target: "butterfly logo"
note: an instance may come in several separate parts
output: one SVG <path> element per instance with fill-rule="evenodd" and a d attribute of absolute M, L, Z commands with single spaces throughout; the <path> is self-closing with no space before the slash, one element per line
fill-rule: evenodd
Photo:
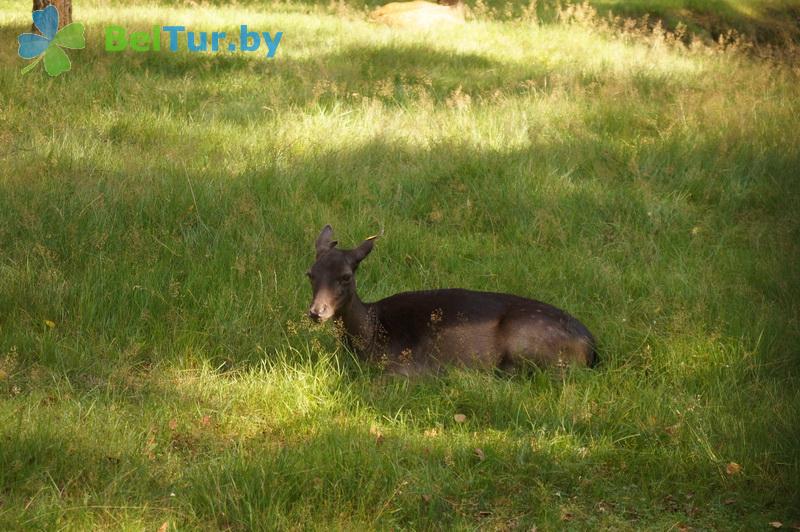
<path fill-rule="evenodd" d="M 24 33 L 18 36 L 19 48 L 18 53 L 23 59 L 36 59 L 21 70 L 22 74 L 26 74 L 43 59 L 45 71 L 51 76 L 56 76 L 71 69 L 71 62 L 62 48 L 73 49 L 85 49 L 84 25 L 76 22 L 69 24 L 58 30 L 59 14 L 55 6 L 49 5 L 45 9 L 33 11 L 32 16 L 34 24 L 42 34 Z"/>

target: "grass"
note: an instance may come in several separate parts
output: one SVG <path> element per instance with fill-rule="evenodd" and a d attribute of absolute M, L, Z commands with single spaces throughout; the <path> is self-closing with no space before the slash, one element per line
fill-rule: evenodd
<path fill-rule="evenodd" d="M 563 13 L 565 4 L 582 4 L 583 11 L 592 10 L 604 18 L 619 18 L 616 24 L 623 26 L 626 21 L 638 20 L 652 29 L 658 25 L 671 31 L 675 31 L 682 27 L 687 34 L 687 39 L 694 37 L 707 41 L 725 40 L 732 32 L 762 45 L 800 45 L 800 1 L 796 0 L 584 0 L 580 2 L 561 2 L 557 0 L 463 0 L 470 14 L 478 18 L 488 17 L 498 19 L 530 18 L 547 23 L 556 22 Z M 387 3 L 381 0 L 349 0 L 347 5 L 370 8 Z M 302 0 L 303 3 L 324 5 L 328 2 L 316 0 Z M 224 4 L 224 0 L 205 0 L 213 3 Z"/>
<path fill-rule="evenodd" d="M 619 16 L 636 17 L 647 15 L 654 20 L 660 20 L 666 28 L 674 29 L 681 23 L 687 26 L 692 33 L 716 40 L 729 31 L 736 31 L 757 42 L 777 44 L 788 42 L 800 43 L 800 3 L 796 0 L 595 0 L 589 3 L 603 13 L 612 13 Z"/>
<path fill-rule="evenodd" d="M 0 47 L 0 493 L 1 529 L 288 528 L 301 529 L 531 529 L 764 529 L 774 520 L 789 526 L 800 520 L 800 352 L 800 248 L 800 164 L 798 74 L 795 63 L 752 58 L 733 49 L 675 46 L 657 35 L 622 35 L 587 24 L 478 20 L 463 28 L 421 33 L 372 26 L 361 13 L 297 5 L 176 8 L 78 2 L 73 15 L 87 26 L 88 49 L 69 52 L 74 69 L 52 80 L 39 69 L 24 77 L 13 45 Z M 303 274 L 312 260 L 313 240 L 323 223 L 331 223 L 346 247 L 384 227 L 386 234 L 359 272 L 360 293 L 367 301 L 421 287 L 454 286 L 513 292 L 557 304 L 581 318 L 600 340 L 602 364 L 597 370 L 504 377 L 464 371 L 410 380 L 389 377 L 359 363 L 337 344 L 329 328 L 311 327 L 302 317 L 311 293 Z M 116 22 L 131 30 L 180 21 L 195 29 L 236 31 L 237 24 L 286 33 L 275 60 L 233 54 L 105 53 L 101 28 Z M 0 40 L 10 44 L 30 23 L 27 2 L 0 3 Z"/>

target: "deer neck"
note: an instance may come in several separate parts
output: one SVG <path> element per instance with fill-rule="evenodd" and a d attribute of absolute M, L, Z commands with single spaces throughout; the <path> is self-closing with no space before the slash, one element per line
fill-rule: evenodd
<path fill-rule="evenodd" d="M 377 327 L 377 321 L 373 310 L 370 305 L 362 302 L 356 293 L 353 293 L 351 300 L 343 310 L 341 316 L 348 339 L 352 348 L 361 353 L 367 354 L 374 347 L 374 343 Z"/>

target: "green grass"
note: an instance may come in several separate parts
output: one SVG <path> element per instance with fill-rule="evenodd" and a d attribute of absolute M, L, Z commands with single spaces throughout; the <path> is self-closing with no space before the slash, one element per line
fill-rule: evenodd
<path fill-rule="evenodd" d="M 588 2 L 604 14 L 610 13 L 624 17 L 641 17 L 647 14 L 652 22 L 660 20 L 665 27 L 675 29 L 681 22 L 694 34 L 716 40 L 727 32 L 733 30 L 756 42 L 776 44 L 789 42 L 800 43 L 800 2 L 795 0 L 604 0 L 593 0 Z"/>
<path fill-rule="evenodd" d="M 74 18 L 87 24 L 88 49 L 69 52 L 74 70 L 52 80 L 40 68 L 23 77 L 13 40 L 30 25 L 27 2 L 2 2 L 0 11 L 0 98 L 0 529 L 156 529 L 166 522 L 171 528 L 456 529 L 759 529 L 800 521 L 800 286 L 800 99 L 796 66 L 702 46 L 682 49 L 653 36 L 618 36 L 585 24 L 542 25 L 484 20 L 427 34 L 373 26 L 358 12 L 294 6 L 177 9 L 164 6 L 111 7 L 76 1 Z M 452 286 L 512 292 L 551 302 L 580 317 L 599 338 L 602 363 L 599 369 L 508 377 L 461 371 L 417 379 L 391 378 L 352 359 L 325 327 L 310 327 L 302 318 L 311 293 L 303 274 L 313 259 L 313 238 L 329 222 L 346 247 L 384 227 L 385 235 L 359 272 L 360 293 L 367 301 L 410 289 Z M 130 29 L 181 22 L 195 29 L 234 31 L 239 24 L 286 33 L 275 61 L 239 55 L 105 53 L 101 28 L 117 22 Z"/>
<path fill-rule="evenodd" d="M 800 45 L 800 0 L 584 0 L 580 2 L 562 2 L 558 0 L 463 0 L 472 17 L 500 19 L 531 18 L 546 23 L 557 21 L 567 4 L 582 4 L 582 11 L 593 10 L 602 17 L 618 18 L 617 24 L 622 27 L 626 19 L 639 21 L 652 29 L 658 24 L 672 32 L 683 25 L 688 39 L 695 37 L 708 42 L 729 38 L 731 32 L 762 45 Z M 385 0 L 348 0 L 347 5 L 367 9 L 387 3 Z M 310 5 L 329 5 L 327 0 L 297 0 Z M 200 0 L 206 3 L 225 5 L 225 0 Z M 245 5 L 256 5 L 253 0 L 242 0 Z"/>

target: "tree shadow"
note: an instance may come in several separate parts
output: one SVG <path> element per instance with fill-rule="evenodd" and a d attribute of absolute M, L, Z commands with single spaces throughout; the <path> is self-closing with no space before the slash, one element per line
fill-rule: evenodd
<path fill-rule="evenodd" d="M 191 501 L 192 511 L 223 526 L 230 525 L 248 527 L 256 525 L 268 515 L 284 520 L 279 526 L 300 518 L 311 519 L 316 523 L 340 523 L 346 514 L 351 516 L 347 526 L 396 526 L 425 528 L 468 523 L 474 525 L 488 522 L 521 520 L 526 524 L 547 511 L 546 502 L 523 490 L 510 493 L 488 478 L 494 474 L 506 479 L 511 473 L 523 476 L 527 472 L 541 484 L 555 485 L 571 494 L 577 483 L 577 477 L 563 468 L 548 454 L 531 450 L 513 462 L 515 445 L 505 441 L 485 445 L 483 461 L 476 455 L 475 448 L 460 439 L 413 437 L 359 427 L 331 423 L 320 426 L 303 444 L 288 446 L 258 460 L 232 455 L 225 456 L 215 464 L 203 464 L 187 472 L 188 483 L 199 487 Z"/>
<path fill-rule="evenodd" d="M 171 350 L 165 345 L 184 344 L 216 361 L 234 364 L 259 361 L 263 354 L 256 346 L 273 350 L 285 339 L 284 323 L 301 317 L 308 297 L 302 275 L 308 265 L 314 234 L 325 221 L 346 220 L 345 229 L 354 235 L 372 235 L 378 218 L 401 234 L 384 242 L 361 273 L 362 296 L 369 301 L 398 291 L 461 284 L 468 288 L 510 292 L 556 304 L 582 319 L 610 353 L 627 353 L 642 344 L 642 335 L 631 335 L 609 314 L 605 302 L 617 300 L 618 282 L 642 294 L 641 320 L 646 323 L 684 307 L 679 297 L 648 306 L 647 295 L 660 290 L 657 282 L 646 287 L 634 279 L 625 280 L 626 262 L 641 259 L 652 263 L 646 270 L 655 276 L 672 271 L 668 256 L 659 258 L 658 239 L 698 248 L 690 228 L 673 222 L 668 214 L 652 215 L 652 189 L 667 197 L 676 186 L 694 186 L 693 176 L 677 185 L 675 170 L 662 169 L 639 184 L 628 169 L 615 176 L 597 177 L 596 166 L 608 148 L 590 138 L 536 139 L 530 146 L 511 149 L 479 148 L 446 141 L 430 148 L 382 138 L 293 159 L 288 166 L 247 169 L 226 179 L 228 184 L 219 188 L 203 170 L 172 161 L 161 161 L 149 171 L 164 177 L 150 184 L 184 206 L 166 211 L 152 188 L 122 191 L 109 161 L 77 160 L 65 154 L 56 165 L 79 173 L 88 163 L 106 186 L 105 203 L 87 217 L 85 207 L 97 184 L 73 182 L 74 198 L 62 206 L 65 218 L 76 220 L 62 227 L 60 212 L 44 208 L 36 222 L 57 232 L 51 245 L 67 260 L 59 265 L 84 290 L 34 295 L 8 286 L 9 301 L 26 301 L 26 309 L 6 308 L 5 315 L 28 322 L 27 316 L 65 316 L 58 321 L 66 328 L 76 319 L 85 345 L 142 342 L 159 337 L 158 355 L 150 348 L 141 351 L 158 357 Z M 112 292 L 87 281 L 101 265 L 90 260 L 98 223 L 113 246 L 117 266 L 103 275 L 118 278 L 122 289 Z M 59 365 L 58 345 L 71 339 L 57 329 L 16 341 Z M 758 323 L 742 324 L 738 308 L 718 307 L 723 334 L 735 339 L 743 335 L 755 341 L 763 332 Z M 572 167 L 574 186 L 556 193 L 537 186 L 530 176 L 547 174 Z M 762 192 L 760 185 L 744 196 L 721 187 L 705 188 L 704 204 L 732 201 L 750 205 L 750 195 Z M 717 146 L 711 139 L 708 145 L 665 146 L 652 160 L 680 160 L 683 152 L 713 152 Z M 692 261 L 686 274 L 702 275 L 703 287 L 725 285 L 725 274 Z M 777 176 L 798 162 L 787 152 L 769 155 Z M 37 195 L 34 205 L 56 201 L 57 189 L 43 189 L 33 184 L 28 193 Z M 189 145 L 201 144 L 205 131 L 186 131 L 182 140 Z M 765 213 L 785 195 L 773 186 L 771 201 L 760 195 Z M 297 213 L 284 209 L 290 198 L 304 198 L 305 207 Z M 237 275 L 235 262 L 245 251 L 254 257 Z M 451 259 L 462 260 L 460 283 L 450 274 Z M 562 288 L 576 284 L 594 287 L 592 294 L 581 294 Z M 378 271 L 386 269 L 416 286 L 400 285 Z M 572 257 L 572 271 L 558 270 L 564 256 Z M 673 209 L 698 208 L 686 196 Z M 482 248 L 489 242 L 499 249 L 488 258 Z M 112 340 L 117 330 L 134 337 Z M 264 284 L 264 276 L 281 281 L 273 286 Z M 108 212 L 116 212 L 114 225 L 107 225 Z M 45 256 L 39 266 L 48 269 L 53 265 Z M 202 218 L 187 210 L 196 203 Z M 696 291 L 688 286 L 685 297 L 696 297 Z M 539 280 L 534 290 L 528 281 L 532 275 Z M 363 217 L 365 200 L 373 214 Z M 616 192 L 620 186 L 627 189 L 624 199 Z M 252 206 L 241 212 L 243 200 Z M 780 279 L 782 270 L 769 273 Z"/>
<path fill-rule="evenodd" d="M 612 13 L 617 16 L 639 18 L 648 15 L 651 26 L 660 21 L 667 30 L 675 30 L 679 24 L 683 24 L 695 35 L 716 41 L 731 31 L 735 31 L 751 40 L 757 44 L 782 46 L 800 43 L 800 8 L 789 2 L 766 3 L 762 6 L 746 6 L 742 3 L 730 0 L 720 0 L 701 2 L 681 2 L 659 5 L 647 2 L 621 2 L 613 0 L 598 0 L 590 2 L 601 14 Z"/>
<path fill-rule="evenodd" d="M 346 399 L 332 408 L 300 412 L 277 423 L 259 413 L 261 402 L 250 406 L 254 417 L 271 430 L 258 432 L 233 424 L 213 430 L 214 423 L 230 414 L 232 398 L 222 392 L 213 395 L 189 385 L 177 389 L 162 382 L 131 402 L 129 394 L 115 394 L 99 401 L 96 393 L 69 399 L 70 409 L 46 405 L 60 422 L 49 426 L 40 419 L 18 431 L 6 426 L 0 453 L 5 466 L 0 476 L 5 501 L 18 510 L 25 502 L 32 510 L 17 514 L 29 524 L 63 523 L 65 513 L 85 505 L 88 496 L 104 513 L 126 512 L 150 520 L 174 519 L 185 526 L 211 522 L 222 528 L 344 523 L 349 527 L 518 526 L 560 522 L 565 511 L 574 515 L 576 523 L 592 523 L 600 502 L 616 521 L 633 525 L 647 523 L 654 509 L 642 510 L 641 499 L 656 501 L 686 493 L 694 499 L 688 507 L 664 509 L 694 526 L 740 520 L 742 510 L 719 502 L 743 490 L 762 490 L 766 502 L 777 478 L 730 479 L 718 475 L 718 463 L 694 452 L 676 461 L 671 436 L 663 434 L 654 440 L 609 414 L 569 419 L 575 413 L 554 399 L 567 386 L 588 388 L 608 375 L 585 372 L 558 382 L 543 374 L 511 382 L 493 383 L 490 376 L 468 372 L 412 381 L 361 374 L 349 383 L 345 374 L 340 384 L 350 389 Z M 205 446 L 180 416 L 201 414 L 206 411 L 216 414 L 210 424 L 198 426 L 210 439 Z M 177 410 L 181 425 L 168 424 L 165 410 Z M 790 489 L 772 501 L 778 505 L 792 494 Z M 454 420 L 453 411 L 468 414 L 465 422 Z M 266 387 L 275 376 L 268 371 L 262 375 Z M 142 404 L 159 415 L 143 417 Z M 635 486 L 641 498 L 629 498 L 630 486 Z M 109 426 L 96 429 L 107 414 Z"/>
<path fill-rule="evenodd" d="M 143 90 L 190 111 L 202 103 L 224 101 L 229 107 L 242 106 L 244 113 L 219 113 L 219 117 L 232 116 L 258 116 L 265 107 L 276 110 L 307 106 L 360 105 L 364 98 L 373 98 L 387 105 L 402 105 L 425 98 L 439 105 L 455 94 L 460 97 L 490 99 L 502 94 L 507 97 L 538 91 L 546 92 L 561 84 L 570 83 L 583 88 L 595 88 L 607 82 L 618 82 L 619 73 L 610 73 L 600 69 L 585 69 L 572 62 L 550 64 L 545 60 L 505 61 L 475 52 L 465 52 L 426 43 L 418 44 L 391 43 L 372 46 L 357 44 L 307 57 L 295 57 L 291 53 L 268 60 L 253 54 L 171 52 L 167 51 L 142 53 L 129 52 L 115 53 L 105 52 L 99 42 L 89 42 L 87 49 L 75 53 L 70 81 L 83 84 L 85 78 L 107 77 L 125 99 L 125 85 L 132 85 L 133 93 Z M 667 79 L 655 69 L 646 68 L 631 75 L 631 82 L 648 90 L 665 90 L 678 84 L 690 83 L 700 72 L 688 73 Z M 0 37 L 12 41 L 22 28 L 6 25 L 0 27 Z M 23 62 L 8 50 L 9 61 Z M 220 76 L 237 83 L 220 84 Z"/>
<path fill-rule="evenodd" d="M 147 456 L 144 445 L 140 448 L 132 448 L 127 442 L 138 438 L 131 426 L 97 429 L 92 409 L 104 410 L 108 405 L 99 405 L 96 396 L 70 400 L 70 405 L 53 416 L 56 400 L 48 405 L 36 404 L 35 411 L 22 414 L 27 420 L 14 432 L 7 427 L 1 432 L 0 459 L 4 464 L 0 479 L 0 497 L 4 501 L 0 510 L 0 523 L 10 528 L 51 528 L 75 518 L 83 522 L 92 513 L 101 521 L 110 513 L 137 513 L 136 520 L 144 518 L 159 519 L 171 504 L 168 495 L 171 483 Z M 120 409 L 108 417 L 119 423 L 120 412 L 128 410 L 129 405 L 122 403 L 111 407 Z M 67 419 L 74 414 L 75 403 L 79 403 L 83 419 Z M 19 409 L 32 409 L 31 404 Z"/>

